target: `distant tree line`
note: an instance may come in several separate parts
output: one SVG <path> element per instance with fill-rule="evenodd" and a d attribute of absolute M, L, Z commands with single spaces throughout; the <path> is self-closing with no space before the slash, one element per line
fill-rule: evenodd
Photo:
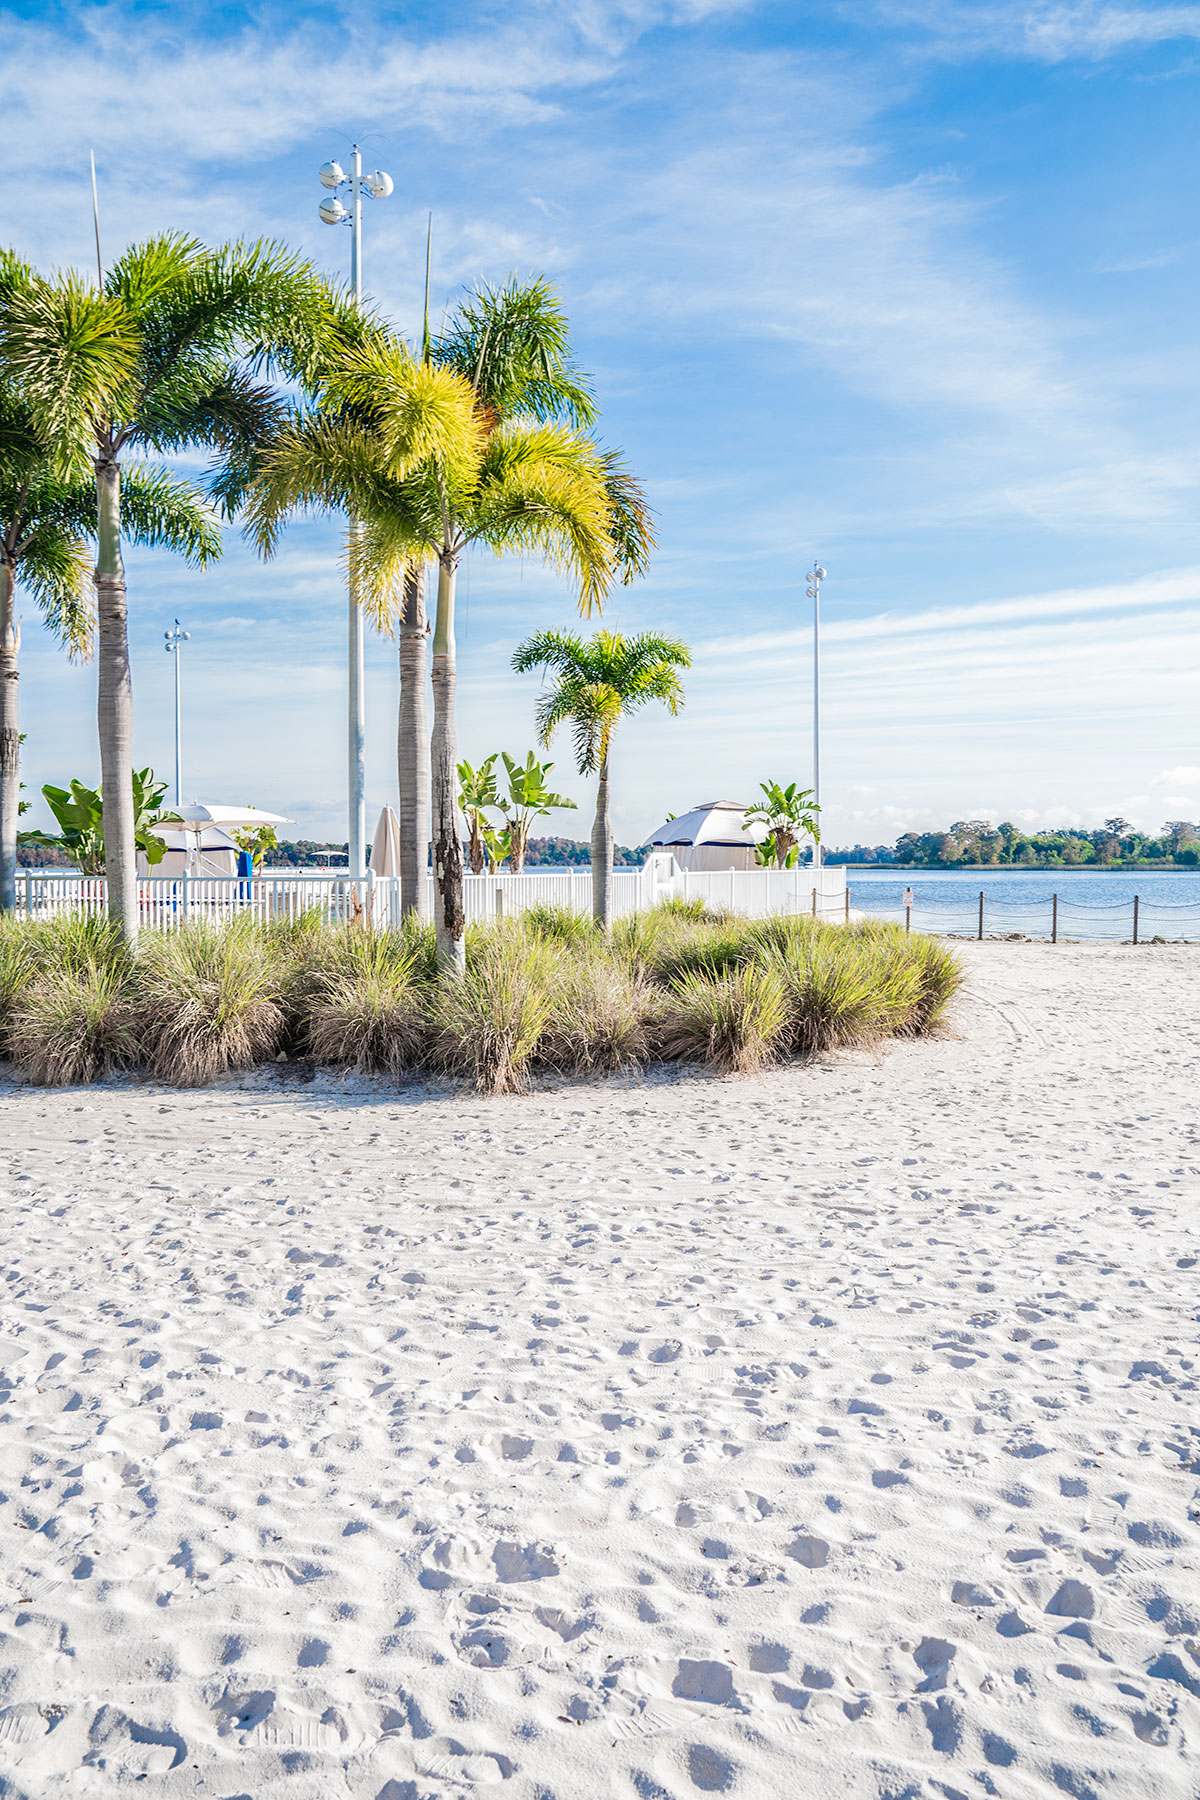
<path fill-rule="evenodd" d="M 944 831 L 904 833 L 896 843 L 894 859 L 898 865 L 917 867 L 1000 866 L 1052 868 L 1086 866 L 1125 867 L 1151 863 L 1182 867 L 1200 867 L 1200 823 L 1175 820 L 1164 823 L 1157 836 L 1142 833 L 1120 816 L 1107 819 L 1095 831 L 1071 827 L 1028 833 L 1009 821 L 996 825 L 977 819 L 957 821 Z"/>
<path fill-rule="evenodd" d="M 346 866 L 348 859 L 348 844 L 301 840 L 296 842 L 282 841 L 262 855 L 263 868 L 286 868 L 324 866 L 328 861 L 333 867 Z M 590 844 L 559 836 L 529 839 L 525 857 L 525 868 L 539 866 L 588 866 L 591 859 Z M 625 866 L 642 866 L 648 851 L 617 845 L 615 849 L 615 862 Z"/>

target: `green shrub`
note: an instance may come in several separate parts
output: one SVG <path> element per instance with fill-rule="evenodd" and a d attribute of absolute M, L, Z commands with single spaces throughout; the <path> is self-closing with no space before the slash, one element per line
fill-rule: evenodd
<path fill-rule="evenodd" d="M 497 1094 L 524 1088 L 528 1070 L 552 1011 L 556 984 L 561 984 L 565 965 L 561 950 L 518 930 L 514 924 L 467 931 L 467 967 L 462 975 L 444 976 L 430 996 L 430 1014 L 434 1029 L 434 1057 L 447 1069 L 470 1075 L 481 1092 Z"/>
<path fill-rule="evenodd" d="M 286 1024 L 279 967 L 265 933 L 242 916 L 221 927 L 198 921 L 173 932 L 143 935 L 135 973 L 135 995 L 144 1056 L 153 1074 L 175 1086 L 198 1086 L 226 1072 L 274 1058 L 283 1040 Z"/>
<path fill-rule="evenodd" d="M 682 976 L 672 985 L 659 1027 L 658 1046 L 665 1057 L 702 1060 L 719 1069 L 733 1073 L 751 1073 L 778 1055 L 788 1023 L 788 996 L 779 972 L 770 966 L 749 963 L 716 977 L 696 971 Z"/>

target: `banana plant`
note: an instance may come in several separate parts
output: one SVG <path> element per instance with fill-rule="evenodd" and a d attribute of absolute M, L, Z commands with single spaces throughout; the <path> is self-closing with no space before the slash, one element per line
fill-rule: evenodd
<path fill-rule="evenodd" d="M 555 809 L 576 809 L 576 802 L 546 788 L 546 777 L 553 766 L 553 762 L 539 763 L 531 750 L 524 764 L 518 763 L 505 752 L 501 754 L 508 780 L 508 794 L 499 798 L 497 805 L 504 817 L 509 837 L 509 861 L 512 872 L 518 874 L 523 871 L 530 830 L 535 819 Z"/>
<path fill-rule="evenodd" d="M 472 873 L 477 875 L 483 872 L 486 860 L 491 860 L 487 845 L 487 834 L 491 828 L 486 815 L 488 808 L 498 808 L 499 798 L 494 770 L 498 753 L 492 753 L 476 770 L 465 760 L 458 762 L 459 806 L 466 818 L 469 830 L 469 860 Z"/>
<path fill-rule="evenodd" d="M 487 870 L 489 874 L 498 874 L 503 863 L 510 853 L 511 843 L 510 832 L 506 830 L 497 831 L 487 824 L 482 827 L 482 842 L 486 856 Z"/>
<path fill-rule="evenodd" d="M 41 791 L 60 828 L 57 836 L 36 831 L 21 834 L 21 842 L 59 849 L 73 859 L 86 876 L 103 876 L 106 871 L 102 790 L 89 788 L 75 779 L 66 790 L 46 783 Z M 169 823 L 174 814 L 160 812 L 160 804 L 168 783 L 157 781 L 151 768 L 131 772 L 133 808 L 136 847 L 152 867 L 161 862 L 167 848 L 163 840 L 151 829 L 157 823 Z"/>
<path fill-rule="evenodd" d="M 768 835 L 758 851 L 758 860 L 761 866 L 774 866 L 780 869 L 796 866 L 800 836 L 807 833 L 815 843 L 820 841 L 818 818 L 820 809 L 812 789 L 801 789 L 795 781 L 785 788 L 777 781 L 759 783 L 765 799 L 746 809 L 746 820 L 760 822 L 767 827 Z"/>

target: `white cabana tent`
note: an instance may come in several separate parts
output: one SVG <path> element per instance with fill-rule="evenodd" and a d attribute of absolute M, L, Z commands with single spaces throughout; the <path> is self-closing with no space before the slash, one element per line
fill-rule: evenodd
<path fill-rule="evenodd" d="M 174 831 L 162 826 L 154 832 L 166 844 L 166 851 L 161 861 L 151 867 L 142 851 L 137 856 L 138 875 L 178 877 L 186 873 L 210 876 L 236 876 L 238 847 L 234 839 L 224 830 L 210 827 L 197 834 Z"/>
<path fill-rule="evenodd" d="M 715 801 L 697 806 L 685 814 L 663 824 L 644 841 L 645 846 L 669 850 L 681 869 L 696 871 L 751 869 L 756 866 L 755 848 L 769 833 L 761 822 L 746 820 L 746 805 L 737 802 Z"/>

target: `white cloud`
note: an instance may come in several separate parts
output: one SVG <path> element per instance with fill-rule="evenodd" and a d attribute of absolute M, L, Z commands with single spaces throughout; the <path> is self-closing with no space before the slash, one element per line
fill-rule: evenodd
<path fill-rule="evenodd" d="M 975 4 L 962 0 L 879 0 L 870 10 L 883 23 L 927 33 L 927 45 L 945 55 L 1005 54 L 1053 63 L 1072 59 L 1101 60 L 1125 50 L 1168 42 L 1200 39 L 1200 7 L 1192 5 L 1119 6 L 1103 0 L 1079 0 L 1066 4 L 1050 0 L 1037 0 L 1032 4 Z"/>
<path fill-rule="evenodd" d="M 1200 783 L 1200 767 L 1185 765 L 1163 771 L 1155 780 L 1160 783 L 1174 786 Z"/>

